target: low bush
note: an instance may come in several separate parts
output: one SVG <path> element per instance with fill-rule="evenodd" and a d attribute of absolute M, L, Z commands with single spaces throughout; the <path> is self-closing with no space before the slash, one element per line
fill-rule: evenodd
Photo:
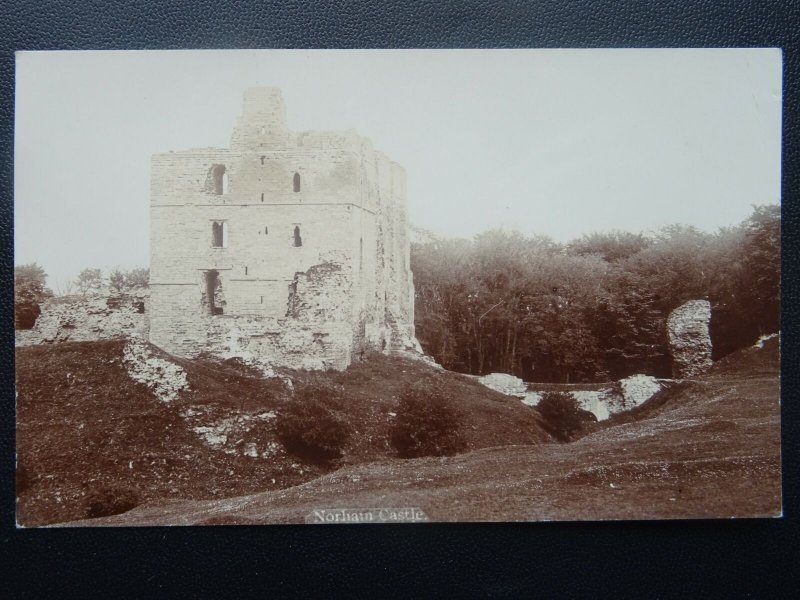
<path fill-rule="evenodd" d="M 536 408 L 544 419 L 543 426 L 553 437 L 563 442 L 571 441 L 583 430 L 586 423 L 597 420 L 594 414 L 580 408 L 579 404 L 570 394 L 562 392 L 544 392 L 543 396 Z"/>
<path fill-rule="evenodd" d="M 390 433 L 390 442 L 400 457 L 407 458 L 426 456 L 446 456 L 453 455 L 465 449 L 467 445 L 462 432 L 462 421 L 452 399 L 444 389 L 436 384 L 420 383 L 407 387 L 401 394 L 396 413 L 396 418 Z"/>
<path fill-rule="evenodd" d="M 103 485 L 91 491 L 86 498 L 86 518 L 96 518 L 115 515 L 123 513 L 134 508 L 140 504 L 140 499 L 138 493 L 134 490 L 126 487 L 111 485 Z"/>
<path fill-rule="evenodd" d="M 37 320 L 41 313 L 41 309 L 39 304 L 31 301 L 32 302 L 21 302 L 15 303 L 15 329 L 20 330 L 28 330 L 33 329 Z"/>
<path fill-rule="evenodd" d="M 352 431 L 350 424 L 338 411 L 343 405 L 344 400 L 337 389 L 327 386 L 312 385 L 297 389 L 288 407 L 279 411 L 276 423 L 276 432 L 278 437 L 288 451 L 298 456 L 316 462 L 325 462 L 341 457 Z"/>

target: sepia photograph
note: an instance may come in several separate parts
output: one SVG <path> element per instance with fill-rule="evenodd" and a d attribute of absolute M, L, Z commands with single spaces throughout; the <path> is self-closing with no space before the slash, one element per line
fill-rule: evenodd
<path fill-rule="evenodd" d="M 782 517 L 780 399 L 782 54 L 778 48 L 743 49 L 305 50 L 45 51 L 16 53 L 14 180 L 14 303 L 16 391 L 16 524 L 18 528 L 767 518 Z"/>

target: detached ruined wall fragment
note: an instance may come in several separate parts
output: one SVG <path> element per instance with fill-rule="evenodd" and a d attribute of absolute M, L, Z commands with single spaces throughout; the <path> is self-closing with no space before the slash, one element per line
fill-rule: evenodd
<path fill-rule="evenodd" d="M 673 363 L 673 377 L 678 378 L 696 377 L 708 371 L 712 365 L 712 346 L 709 331 L 709 325 L 711 317 L 711 306 L 708 300 L 690 300 L 673 311 L 667 319 L 667 330 L 669 345 Z"/>

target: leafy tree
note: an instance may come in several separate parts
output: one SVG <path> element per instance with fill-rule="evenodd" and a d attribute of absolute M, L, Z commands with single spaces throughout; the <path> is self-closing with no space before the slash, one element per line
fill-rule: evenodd
<path fill-rule="evenodd" d="M 127 286 L 126 278 L 124 272 L 117 268 L 112 270 L 109 274 L 109 285 L 112 292 L 120 293 L 126 290 Z"/>
<path fill-rule="evenodd" d="M 567 246 L 570 253 L 580 256 L 595 255 L 610 263 L 614 263 L 629 258 L 650 246 L 653 240 L 641 234 L 619 231 L 587 234 L 581 238 L 572 242 Z"/>
<path fill-rule="evenodd" d="M 102 273 L 101 269 L 93 268 L 86 268 L 81 271 L 78 276 L 75 283 L 82 296 L 91 291 L 98 291 L 102 286 Z"/>
<path fill-rule="evenodd" d="M 609 273 L 606 288 L 609 294 L 599 302 L 592 320 L 592 328 L 598 341 L 601 357 L 612 379 L 618 379 L 637 373 L 646 373 L 669 376 L 670 368 L 665 332 L 665 317 L 656 307 L 655 297 L 640 275 L 615 268 Z"/>
<path fill-rule="evenodd" d="M 31 329 L 34 325 L 41 312 L 41 303 L 46 299 L 52 296 L 52 292 L 46 287 L 46 274 L 43 268 L 35 262 L 15 267 L 15 329 Z"/>
<path fill-rule="evenodd" d="M 708 282 L 713 268 L 709 261 L 709 252 L 713 237 L 690 226 L 672 225 L 661 230 L 651 245 L 624 261 L 623 268 L 639 276 L 653 294 L 656 307 L 666 314 L 688 300 L 708 297 Z"/>
<path fill-rule="evenodd" d="M 755 206 L 752 214 L 744 223 L 746 238 L 744 246 L 744 272 L 742 292 L 751 311 L 760 316 L 758 323 L 758 334 L 775 333 L 780 327 L 780 246 L 781 224 L 780 206 L 775 205 Z"/>
<path fill-rule="evenodd" d="M 118 268 L 116 268 L 109 273 L 109 285 L 112 292 L 119 293 L 125 293 L 137 288 L 143 288 L 149 286 L 149 269 L 143 268 L 135 268 L 128 271 L 123 271 Z"/>

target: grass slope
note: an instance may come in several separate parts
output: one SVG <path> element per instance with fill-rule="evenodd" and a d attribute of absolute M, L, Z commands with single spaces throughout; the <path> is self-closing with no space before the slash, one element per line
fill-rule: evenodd
<path fill-rule="evenodd" d="M 83 521 L 80 525 L 239 524 L 302 522 L 314 508 L 420 507 L 433 521 L 589 519 L 630 519 L 775 516 L 780 515 L 780 440 L 778 350 L 776 341 L 759 350 L 746 349 L 715 366 L 709 376 L 682 384 L 652 406 L 643 420 L 607 426 L 567 445 L 510 446 L 480 449 L 454 457 L 376 461 L 347 467 L 293 488 L 233 498 L 142 506 L 116 517 Z"/>
<path fill-rule="evenodd" d="M 355 431 L 341 461 L 328 465 L 311 464 L 287 453 L 275 440 L 274 418 L 259 419 L 259 415 L 279 412 L 291 399 L 291 393 L 279 379 L 265 380 L 237 361 L 173 359 L 185 368 L 191 390 L 169 405 L 157 400 L 146 386 L 131 381 L 122 362 L 123 340 L 35 346 L 17 349 L 17 456 L 23 477 L 18 486 L 17 521 L 22 526 L 35 526 L 85 518 L 91 492 L 102 488 L 135 490 L 142 502 L 160 504 L 166 501 L 212 499 L 286 488 L 307 482 L 336 469 L 392 457 L 387 435 L 400 392 L 407 382 L 439 379 L 452 391 L 464 419 L 468 448 L 473 449 L 509 444 L 536 444 L 551 440 L 541 427 L 538 413 L 516 401 L 457 374 L 437 371 L 423 362 L 376 354 L 342 372 L 283 371 L 297 385 L 320 383 L 339 386 L 348 400 L 347 413 Z M 192 429 L 226 422 L 236 424 L 225 446 L 213 446 Z M 257 458 L 242 454 L 249 444 L 260 449 Z"/>

